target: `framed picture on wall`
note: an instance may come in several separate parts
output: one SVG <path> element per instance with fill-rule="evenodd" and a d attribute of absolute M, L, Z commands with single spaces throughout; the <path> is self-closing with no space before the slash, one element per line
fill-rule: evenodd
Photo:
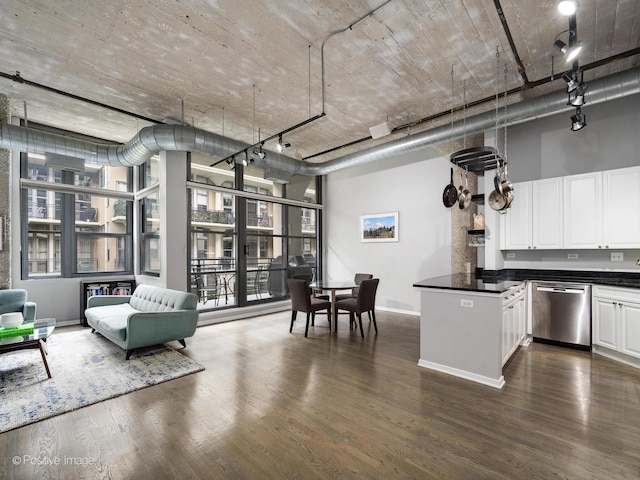
<path fill-rule="evenodd" d="M 382 213 L 378 214 L 362 215 L 360 223 L 361 242 L 398 242 L 398 212 L 393 212 L 389 213 Z"/>

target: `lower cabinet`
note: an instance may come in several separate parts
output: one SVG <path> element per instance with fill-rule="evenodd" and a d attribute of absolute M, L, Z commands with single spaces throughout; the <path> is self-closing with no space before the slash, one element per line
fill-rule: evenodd
<path fill-rule="evenodd" d="M 526 286 L 524 285 L 513 292 L 509 292 L 503 295 L 502 320 L 502 366 L 506 363 L 516 350 L 522 341 L 526 336 Z"/>
<path fill-rule="evenodd" d="M 623 289 L 608 287 L 594 286 L 592 311 L 593 329 L 592 344 L 599 346 L 634 357 L 640 358 L 640 294 L 637 290 Z"/>

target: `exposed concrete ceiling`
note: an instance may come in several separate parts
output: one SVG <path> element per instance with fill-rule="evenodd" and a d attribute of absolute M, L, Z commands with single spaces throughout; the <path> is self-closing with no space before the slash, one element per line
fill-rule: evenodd
<path fill-rule="evenodd" d="M 495 100 L 461 110 L 464 97 L 469 105 L 505 91 L 530 86 L 509 96 L 509 103 L 565 88 L 564 80 L 543 81 L 570 68 L 552 46 L 555 36 L 568 28 L 568 19 L 557 12 L 557 0 L 421 0 L 364 1 L 312 0 L 181 0 L 58 1 L 7 0 L 0 4 L 0 93 L 9 96 L 13 113 L 22 118 L 26 101 L 28 120 L 124 143 L 149 122 L 144 119 L 182 119 L 190 125 L 251 144 L 292 126 L 323 112 L 321 46 L 332 32 L 347 30 L 328 39 L 324 48 L 324 117 L 284 136 L 292 145 L 288 155 L 314 162 L 322 162 L 450 121 L 448 113 L 426 122 L 416 121 L 448 112 L 454 104 L 457 118 L 496 108 Z M 611 63 L 605 60 L 640 47 L 640 0 L 580 0 L 577 16 L 577 37 L 583 48 L 579 63 L 584 66 L 603 61 L 603 65 L 585 70 L 585 81 L 636 67 L 638 56 L 631 55 Z M 380 139 L 364 141 L 320 155 L 316 154 L 369 137 L 369 128 L 387 121 L 396 132 Z M 501 6 L 515 49 L 510 44 L 497 7 Z M 375 14 L 350 28 L 346 28 L 379 7 Z M 17 71 L 27 84 L 11 78 Z M 506 64 L 507 86 L 503 81 Z M 519 69 L 515 51 L 522 62 Z M 568 33 L 559 37 L 568 42 Z M 275 148 L 275 140 L 265 146 Z"/>

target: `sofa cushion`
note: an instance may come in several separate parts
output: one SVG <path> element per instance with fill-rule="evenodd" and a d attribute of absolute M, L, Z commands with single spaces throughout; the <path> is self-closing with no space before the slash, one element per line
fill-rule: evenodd
<path fill-rule="evenodd" d="M 159 312 L 179 310 L 191 310 L 197 308 L 197 296 L 190 293 L 156 287 L 149 285 L 139 285 L 135 290 L 130 300 L 130 305 L 135 309 L 142 312 Z"/>
<path fill-rule="evenodd" d="M 121 340 L 126 342 L 126 328 L 129 315 L 138 312 L 131 305 L 127 303 L 122 304 L 94 307 L 86 310 L 85 313 L 88 323 L 97 330 L 107 335 Z"/>

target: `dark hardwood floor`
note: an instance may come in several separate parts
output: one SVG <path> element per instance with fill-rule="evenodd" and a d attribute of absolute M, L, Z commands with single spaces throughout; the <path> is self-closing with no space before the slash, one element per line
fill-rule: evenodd
<path fill-rule="evenodd" d="M 304 322 L 298 319 L 293 334 L 289 334 L 289 312 L 199 328 L 183 353 L 205 366 L 207 370 L 110 400 L 0 435 L 0 478 L 73 478 L 154 479 L 172 478 L 235 479 L 311 479 L 315 478 L 368 479 L 640 479 L 640 371 L 591 353 L 540 344 L 522 348 L 504 369 L 506 387 L 498 390 L 418 367 L 419 351 L 419 318 L 379 311 L 377 337 L 365 321 L 365 339 L 348 327 L 348 316 L 341 316 L 338 335 L 328 333 L 326 318 L 321 315 L 304 339 Z M 26 455 L 42 459 L 71 459 L 88 465 L 13 465 L 13 457 Z"/>

